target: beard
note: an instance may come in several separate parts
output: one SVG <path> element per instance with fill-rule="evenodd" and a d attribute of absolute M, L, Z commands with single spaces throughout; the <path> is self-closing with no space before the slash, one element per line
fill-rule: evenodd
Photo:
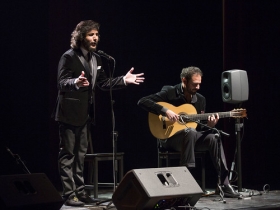
<path fill-rule="evenodd" d="M 85 41 L 84 39 L 83 43 L 82 43 L 85 49 L 90 52 L 95 52 L 96 51 L 98 42 L 97 41 L 95 45 L 88 41 Z"/>
<path fill-rule="evenodd" d="M 187 92 L 191 95 L 195 95 L 197 92 L 197 90 L 195 89 L 187 89 Z"/>

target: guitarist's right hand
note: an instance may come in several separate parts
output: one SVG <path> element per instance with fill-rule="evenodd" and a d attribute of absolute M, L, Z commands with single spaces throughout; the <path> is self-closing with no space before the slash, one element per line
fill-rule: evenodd
<path fill-rule="evenodd" d="M 171 110 L 168 109 L 166 112 L 166 116 L 170 121 L 174 121 L 174 122 L 178 120 L 179 120 L 179 115 L 175 113 Z"/>

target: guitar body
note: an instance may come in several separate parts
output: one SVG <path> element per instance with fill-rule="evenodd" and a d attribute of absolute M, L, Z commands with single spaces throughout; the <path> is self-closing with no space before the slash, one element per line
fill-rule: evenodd
<path fill-rule="evenodd" d="M 166 117 L 161 115 L 156 115 L 152 113 L 149 113 L 149 127 L 152 135 L 158 139 L 165 139 L 169 138 L 179 131 L 186 128 L 196 128 L 198 120 L 207 120 L 209 115 L 217 114 L 215 113 L 208 113 L 198 114 L 194 106 L 190 104 L 184 104 L 177 107 L 165 102 L 159 102 L 157 103 L 171 110 L 180 116 L 180 120 L 175 122 L 171 121 Z M 228 112 L 218 112 L 219 118 L 231 117 L 236 118 L 242 118 L 247 116 L 246 109 L 235 109 Z"/>
<path fill-rule="evenodd" d="M 157 115 L 152 113 L 149 113 L 149 127 L 152 134 L 152 135 L 158 139 L 166 139 L 172 136 L 177 132 L 188 127 L 195 128 L 197 127 L 197 123 L 193 122 L 183 123 L 178 122 L 178 121 L 174 122 L 170 121 L 169 120 L 168 118 L 161 115 Z M 192 114 L 197 114 L 195 107 L 190 104 L 184 104 L 180 106 L 177 107 L 165 102 L 160 102 L 156 103 L 159 104 L 167 108 L 180 115 L 183 114 L 183 115 Z"/>

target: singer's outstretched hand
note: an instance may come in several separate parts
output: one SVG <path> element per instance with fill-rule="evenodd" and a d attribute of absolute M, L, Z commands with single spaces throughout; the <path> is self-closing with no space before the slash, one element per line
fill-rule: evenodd
<path fill-rule="evenodd" d="M 132 67 L 125 76 L 125 80 L 126 84 L 133 84 L 140 85 L 138 84 L 143 83 L 145 78 L 141 76 L 145 75 L 143 74 L 145 73 L 136 74 L 132 74 L 132 73 L 134 70 L 134 68 Z"/>

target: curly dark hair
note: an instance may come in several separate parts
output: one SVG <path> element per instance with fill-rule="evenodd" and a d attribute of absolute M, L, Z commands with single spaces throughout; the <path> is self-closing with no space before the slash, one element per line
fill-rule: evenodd
<path fill-rule="evenodd" d="M 91 20 L 84 20 L 77 24 L 76 28 L 74 30 L 71 35 L 71 39 L 70 44 L 71 48 L 76 49 L 80 48 L 81 44 L 85 37 L 88 32 L 94 29 L 98 31 L 99 31 L 100 24 Z"/>
<path fill-rule="evenodd" d="M 186 78 L 188 82 L 191 79 L 194 74 L 198 74 L 202 77 L 203 75 L 202 71 L 197 67 L 193 66 L 189 66 L 191 67 L 183 68 L 181 73 L 180 75 L 181 79 Z"/>

